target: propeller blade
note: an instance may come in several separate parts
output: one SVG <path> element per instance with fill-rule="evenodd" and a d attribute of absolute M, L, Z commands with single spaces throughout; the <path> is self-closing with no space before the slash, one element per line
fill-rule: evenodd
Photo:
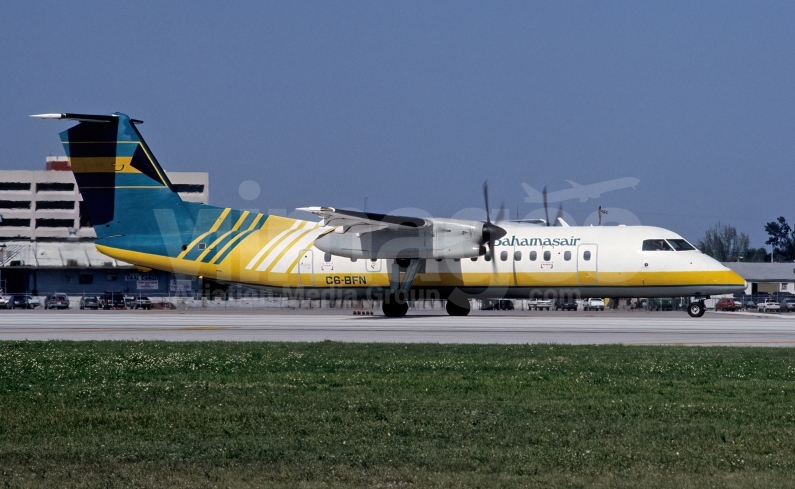
<path fill-rule="evenodd" d="M 560 225 L 559 219 L 563 216 L 562 203 L 561 203 L 559 207 L 557 215 L 554 222 L 556 226 Z"/>
<path fill-rule="evenodd" d="M 488 193 L 488 182 L 484 181 L 483 188 L 484 200 L 487 217 L 482 229 L 482 235 L 484 243 L 488 246 L 488 251 L 491 258 L 493 274 L 496 272 L 495 242 L 503 237 L 508 233 L 503 228 L 491 222 Z M 503 203 L 497 216 L 496 222 L 502 221 L 505 212 L 504 203 Z"/>
<path fill-rule="evenodd" d="M 543 202 L 546 220 L 546 226 L 550 226 L 548 210 L 547 193 L 547 188 L 548 187 L 544 186 L 542 193 Z"/>
<path fill-rule="evenodd" d="M 487 222 L 489 223 L 491 222 L 490 217 L 489 201 L 488 196 L 488 184 L 487 180 L 485 180 L 483 186 L 483 191 L 484 197 L 485 207 L 487 218 Z"/>

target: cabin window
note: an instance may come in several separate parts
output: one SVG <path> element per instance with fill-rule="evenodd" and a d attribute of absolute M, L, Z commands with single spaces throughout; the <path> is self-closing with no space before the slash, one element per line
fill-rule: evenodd
<path fill-rule="evenodd" d="M 353 257 L 350 258 L 351 262 L 356 262 L 357 260 L 357 258 Z"/>
<path fill-rule="evenodd" d="M 535 251 L 531 251 L 529 255 L 530 260 L 532 261 L 536 261 L 537 257 L 537 252 Z"/>
<path fill-rule="evenodd" d="M 675 251 L 688 251 L 695 250 L 695 247 L 694 247 L 684 239 L 672 239 L 667 242 L 672 246 Z"/>
<path fill-rule="evenodd" d="M 478 259 L 478 257 L 473 257 L 472 256 L 471 261 L 476 262 Z"/>
<path fill-rule="evenodd" d="M 332 255 L 330 253 L 326 252 L 324 255 L 324 262 L 328 263 L 331 262 Z"/>
<path fill-rule="evenodd" d="M 500 260 L 503 261 L 507 261 L 508 257 L 508 252 L 506 251 L 502 251 L 500 254 Z"/>
<path fill-rule="evenodd" d="M 460 262 L 460 258 L 454 258 L 453 261 L 456 262 Z"/>
<path fill-rule="evenodd" d="M 570 261 L 572 256 L 571 251 L 565 251 L 564 254 L 564 260 L 566 261 Z"/>
<path fill-rule="evenodd" d="M 522 252 L 520 251 L 515 251 L 514 256 L 514 260 L 517 261 L 521 261 L 522 256 Z"/>
<path fill-rule="evenodd" d="M 591 252 L 587 250 L 583 252 L 583 260 L 585 261 L 589 261 L 591 258 Z"/>
<path fill-rule="evenodd" d="M 544 261 L 550 261 L 551 259 L 551 252 L 549 251 L 544 251 L 544 253 L 543 257 Z"/>
<path fill-rule="evenodd" d="M 490 261 L 491 261 L 491 253 L 489 252 L 487 252 L 484 257 L 484 258 L 487 262 Z"/>
<path fill-rule="evenodd" d="M 645 251 L 671 251 L 673 250 L 669 244 L 663 239 L 650 239 L 643 241 L 642 250 Z"/>

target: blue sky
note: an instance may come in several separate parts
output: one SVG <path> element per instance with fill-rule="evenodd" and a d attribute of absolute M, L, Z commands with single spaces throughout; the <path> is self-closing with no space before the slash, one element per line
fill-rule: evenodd
<path fill-rule="evenodd" d="M 145 121 L 141 131 L 166 170 L 209 171 L 212 204 L 268 210 L 318 205 L 361 208 L 367 195 L 369 210 L 386 212 L 413 207 L 435 216 L 461 215 L 461 209 L 482 208 L 481 184 L 488 178 L 494 207 L 501 201 L 524 216 L 538 207 L 523 202 L 522 182 L 552 190 L 567 188 L 566 179 L 585 184 L 621 177 L 639 177 L 637 189 L 616 190 L 596 200 L 564 202 L 565 210 L 580 224 L 599 206 L 625 208 L 646 224 L 667 227 L 695 241 L 718 220 L 736 225 L 758 247 L 765 241 L 764 223 L 783 215 L 794 221 L 792 193 L 795 152 L 795 2 L 278 2 L 74 2 L 4 2 L 0 11 L 0 169 L 40 169 L 47 154 L 63 154 L 56 136 L 68 123 L 27 119 L 28 114 L 47 112 L 123 112 Z M 237 188 L 249 179 L 262 187 L 257 200 L 243 200 Z"/>

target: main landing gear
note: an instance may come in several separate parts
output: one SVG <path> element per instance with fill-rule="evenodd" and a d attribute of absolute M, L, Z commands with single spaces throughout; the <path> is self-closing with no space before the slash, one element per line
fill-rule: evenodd
<path fill-rule="evenodd" d="M 689 304 L 687 308 L 688 314 L 692 317 L 701 317 L 705 314 L 706 308 L 703 300 L 698 301 L 694 301 Z"/>
<path fill-rule="evenodd" d="M 451 300 L 447 300 L 446 309 L 447 313 L 451 316 L 467 316 L 471 309 L 468 301 L 464 301 L 464 306 L 459 305 L 455 302 Z"/>
<path fill-rule="evenodd" d="M 408 311 L 408 303 L 409 291 L 420 266 L 420 261 L 417 257 L 410 259 L 397 259 L 393 261 L 390 279 L 390 288 L 384 299 L 382 310 L 385 316 L 390 317 L 402 317 L 406 315 Z M 402 283 L 400 281 L 400 274 L 401 268 L 406 270 Z"/>

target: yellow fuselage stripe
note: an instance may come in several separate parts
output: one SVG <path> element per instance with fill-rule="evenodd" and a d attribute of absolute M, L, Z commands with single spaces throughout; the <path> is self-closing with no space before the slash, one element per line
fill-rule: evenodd
<path fill-rule="evenodd" d="M 184 251 L 183 251 L 178 255 L 178 259 L 184 259 L 185 255 L 195 246 L 203 239 L 210 234 L 215 232 L 220 226 L 223 222 L 231 210 L 231 208 L 225 208 L 221 214 L 210 229 L 210 230 L 200 235 L 189 244 Z"/>
<path fill-rule="evenodd" d="M 257 266 L 263 261 L 263 257 L 265 260 L 269 254 L 294 231 L 298 229 L 291 227 L 280 232 L 280 236 L 271 243 L 269 247 L 266 243 L 267 249 L 253 259 L 254 264 L 246 268 L 256 270 Z"/>
<path fill-rule="evenodd" d="M 221 235 L 214 241 L 197 257 L 195 261 L 202 261 L 203 259 L 215 246 L 232 233 L 236 231 L 240 226 L 249 213 L 249 211 L 244 211 L 239 218 L 235 224 L 232 229 Z"/>
<path fill-rule="evenodd" d="M 298 233 L 298 236 L 289 243 L 277 256 L 266 269 L 264 273 L 270 273 L 275 266 L 283 257 L 287 252 L 291 250 L 294 245 L 301 239 L 312 231 L 312 229 L 304 230 Z"/>
<path fill-rule="evenodd" d="M 224 253 L 227 249 L 235 243 L 246 235 L 246 231 L 251 231 L 255 226 L 262 216 L 261 214 L 258 214 L 252 223 L 247 230 L 239 234 L 232 239 L 227 243 L 220 249 L 209 263 L 214 264 Z M 239 226 L 236 226 L 237 229 Z"/>

